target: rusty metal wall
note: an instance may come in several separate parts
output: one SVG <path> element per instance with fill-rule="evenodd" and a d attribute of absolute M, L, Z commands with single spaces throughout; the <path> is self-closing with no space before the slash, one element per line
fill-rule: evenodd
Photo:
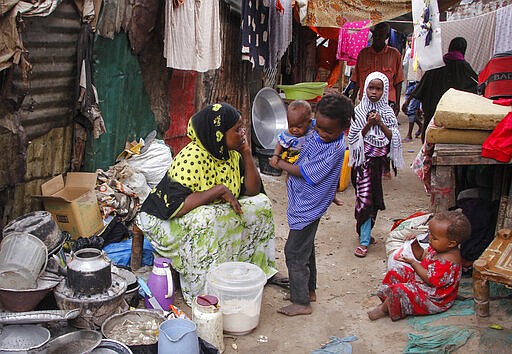
<path fill-rule="evenodd" d="M 52 128 L 65 126 L 70 124 L 72 120 L 72 112 L 74 96 L 74 89 L 76 70 L 76 47 L 78 32 L 80 28 L 80 19 L 73 5 L 68 1 L 64 1 L 53 13 L 46 17 L 30 17 L 24 18 L 25 28 L 23 35 L 23 41 L 26 48 L 29 52 L 29 60 L 33 66 L 29 79 L 28 94 L 25 98 L 20 111 L 25 132 L 29 140 L 43 135 L 49 132 Z M 24 88 L 19 76 L 13 83 L 17 94 L 21 94 Z"/>
<path fill-rule="evenodd" d="M 48 17 L 24 17 L 23 42 L 29 53 L 29 61 L 34 66 L 28 80 L 29 86 L 24 86 L 19 69 L 14 70 L 10 98 L 16 101 L 25 95 L 21 108 L 14 114 L 21 119 L 22 131 L 0 129 L 0 146 L 18 153 L 8 153 L 6 159 L 0 159 L 0 174 L 3 178 L 0 182 L 0 226 L 11 219 L 33 210 L 41 209 L 41 205 L 30 196 L 40 193 L 40 185 L 53 176 L 69 170 L 72 145 L 72 113 L 75 88 L 76 64 L 76 46 L 80 23 L 80 19 L 71 1 L 66 0 Z M 13 171 L 12 167 L 21 158 L 25 159 L 25 172 Z M 25 139 L 13 139 L 14 133 L 21 136 L 25 135 Z"/>

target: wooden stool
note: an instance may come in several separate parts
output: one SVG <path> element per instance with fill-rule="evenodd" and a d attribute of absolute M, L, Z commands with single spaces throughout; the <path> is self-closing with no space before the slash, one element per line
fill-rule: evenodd
<path fill-rule="evenodd" d="M 486 249 L 480 257 L 473 264 L 473 286 L 475 306 L 475 312 L 477 316 L 484 317 L 489 316 L 489 281 L 500 283 L 508 287 L 512 287 L 512 230 L 508 229 L 502 229 L 497 232 L 497 236 Z"/>

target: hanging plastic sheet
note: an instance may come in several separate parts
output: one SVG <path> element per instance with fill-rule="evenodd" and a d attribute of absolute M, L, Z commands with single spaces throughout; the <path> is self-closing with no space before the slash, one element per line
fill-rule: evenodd
<path fill-rule="evenodd" d="M 419 67 L 424 71 L 444 66 L 441 38 L 441 29 L 439 19 L 439 12 L 437 0 L 412 0 L 412 10 L 414 29 L 414 34 L 415 56 L 413 59 L 413 67 Z"/>

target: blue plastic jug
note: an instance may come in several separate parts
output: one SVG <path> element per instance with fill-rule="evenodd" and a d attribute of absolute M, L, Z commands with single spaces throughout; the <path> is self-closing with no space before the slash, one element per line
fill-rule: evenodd
<path fill-rule="evenodd" d="M 158 345 L 158 354 L 167 354 L 171 353 L 176 354 L 199 354 L 199 343 L 196 331 L 196 324 L 188 319 L 178 318 L 174 319 L 170 319 L 162 322 L 159 328 Z"/>

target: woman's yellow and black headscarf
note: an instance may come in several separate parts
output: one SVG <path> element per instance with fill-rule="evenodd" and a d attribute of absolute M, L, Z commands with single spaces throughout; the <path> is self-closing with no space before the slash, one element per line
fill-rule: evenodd
<path fill-rule="evenodd" d="M 219 184 L 223 184 L 237 197 L 243 192 L 243 167 L 240 153 L 234 150 L 229 151 L 226 145 L 225 133 L 235 125 L 240 118 L 240 113 L 227 103 L 218 103 L 206 107 L 191 118 L 189 122 L 187 134 L 192 141 L 176 155 L 167 174 L 151 192 L 145 201 L 141 210 L 162 219 L 172 218 L 182 207 L 187 196 L 191 193 L 205 191 Z"/>
<path fill-rule="evenodd" d="M 216 103 L 206 107 L 196 114 L 190 119 L 187 134 L 192 141 L 198 140 L 205 149 L 213 156 L 218 159 L 227 160 L 229 155 L 225 140 L 225 133 L 237 123 L 241 115 L 239 111 L 227 103 Z"/>

